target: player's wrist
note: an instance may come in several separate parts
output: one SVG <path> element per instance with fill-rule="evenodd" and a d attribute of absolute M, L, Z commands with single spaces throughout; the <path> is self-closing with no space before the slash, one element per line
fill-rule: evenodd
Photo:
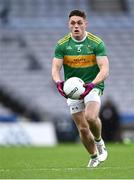
<path fill-rule="evenodd" d="M 63 91 L 63 89 L 64 81 L 58 81 L 57 80 L 56 85 L 58 89 L 58 90 Z"/>
<path fill-rule="evenodd" d="M 95 85 L 92 81 L 90 84 L 89 82 L 90 87 L 93 88 L 95 87 Z"/>
<path fill-rule="evenodd" d="M 60 80 L 56 80 L 55 82 L 56 84 L 64 81 Z"/>
<path fill-rule="evenodd" d="M 56 85 L 61 83 L 63 81 L 60 80 L 59 80 L 55 81 L 55 83 Z"/>

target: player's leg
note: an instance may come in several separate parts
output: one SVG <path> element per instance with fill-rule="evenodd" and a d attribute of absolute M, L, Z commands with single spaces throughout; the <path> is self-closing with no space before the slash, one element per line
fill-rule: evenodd
<path fill-rule="evenodd" d="M 95 138 L 95 139 L 99 140 L 101 137 L 101 131 L 102 125 L 101 127 L 101 122 L 98 116 L 100 107 L 100 104 L 98 102 L 92 101 L 90 101 L 86 103 L 85 112 L 85 117 L 90 127 L 90 129 L 93 134 Z"/>
<path fill-rule="evenodd" d="M 84 112 L 79 112 L 77 113 L 72 114 L 73 119 L 78 129 L 80 138 L 84 145 L 87 150 L 91 156 L 93 156 L 97 154 L 97 150 L 94 142 L 94 137 L 91 132 L 89 128 L 89 126 L 86 120 L 85 121 Z"/>
<path fill-rule="evenodd" d="M 92 133 L 89 128 L 89 124 L 87 122 L 85 118 L 84 109 L 85 107 L 83 101 L 78 101 L 70 100 L 69 98 L 68 103 L 69 107 L 70 105 L 70 111 L 72 115 L 74 121 L 78 129 L 81 140 L 83 143 L 85 147 L 89 153 L 91 157 L 92 161 L 89 166 L 92 167 L 97 167 L 100 162 L 98 160 L 97 152 L 97 148 L 95 143 L 93 134 Z"/>
<path fill-rule="evenodd" d="M 86 120 L 85 121 L 85 117 L 84 112 L 80 112 L 72 114 L 72 116 L 74 120 L 79 132 L 80 138 L 88 152 L 89 152 L 90 156 L 91 157 L 87 167 L 97 167 L 100 163 L 99 158 L 98 160 L 97 148 L 95 143 L 93 134 L 92 133 L 89 128 L 89 126 Z"/>
<path fill-rule="evenodd" d="M 106 160 L 107 156 L 107 150 L 106 150 L 104 142 L 101 137 L 101 131 L 102 127 L 101 122 L 99 117 L 100 105 L 101 105 L 100 100 L 99 91 L 95 90 L 91 92 L 90 92 L 88 96 L 87 96 L 85 100 L 86 104 L 85 111 L 85 117 L 87 121 L 89 124 L 90 129 L 93 135 L 94 135 L 95 143 L 96 143 L 99 155 L 99 160 L 102 161 Z"/>

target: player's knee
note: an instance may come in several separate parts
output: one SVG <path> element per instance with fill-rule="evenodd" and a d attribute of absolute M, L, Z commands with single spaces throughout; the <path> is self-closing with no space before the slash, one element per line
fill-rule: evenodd
<path fill-rule="evenodd" d="M 85 117 L 89 124 L 90 123 L 95 122 L 97 118 L 97 115 L 93 113 L 85 113 Z"/>

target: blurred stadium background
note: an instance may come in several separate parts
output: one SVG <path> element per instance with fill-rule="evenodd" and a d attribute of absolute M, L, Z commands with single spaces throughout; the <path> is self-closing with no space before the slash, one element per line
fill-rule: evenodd
<path fill-rule="evenodd" d="M 89 22 L 89 26 L 88 30 L 103 38 L 106 44 L 110 63 L 110 75 L 106 82 L 106 88 L 102 100 L 102 104 L 110 97 L 116 106 L 119 113 L 120 123 L 121 139 L 130 140 L 134 141 L 134 65 L 133 61 L 134 53 L 134 0 L 46 0 L 0 0 L 0 145 L 26 145 L 30 144 L 35 145 L 53 145 L 62 142 L 76 142 L 79 140 L 77 130 L 72 122 L 66 102 L 57 92 L 51 78 L 51 62 L 53 57 L 55 45 L 58 39 L 68 32 L 67 23 L 69 12 L 74 9 L 80 9 L 86 11 Z M 114 132 L 115 129 L 110 130 Z"/>

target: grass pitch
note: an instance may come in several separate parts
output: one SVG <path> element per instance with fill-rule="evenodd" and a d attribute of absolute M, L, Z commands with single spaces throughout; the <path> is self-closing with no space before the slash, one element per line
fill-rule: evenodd
<path fill-rule="evenodd" d="M 39 147 L 41 148 L 33 147 L 0 147 L 0 179 L 130 179 L 134 178 L 134 144 L 130 144 L 126 145 L 122 144 L 108 144 L 107 147 L 109 155 L 107 161 L 101 164 L 98 168 L 92 169 L 86 168 L 89 159 L 88 154 L 84 148 L 81 144 L 63 144 L 53 147 Z"/>

